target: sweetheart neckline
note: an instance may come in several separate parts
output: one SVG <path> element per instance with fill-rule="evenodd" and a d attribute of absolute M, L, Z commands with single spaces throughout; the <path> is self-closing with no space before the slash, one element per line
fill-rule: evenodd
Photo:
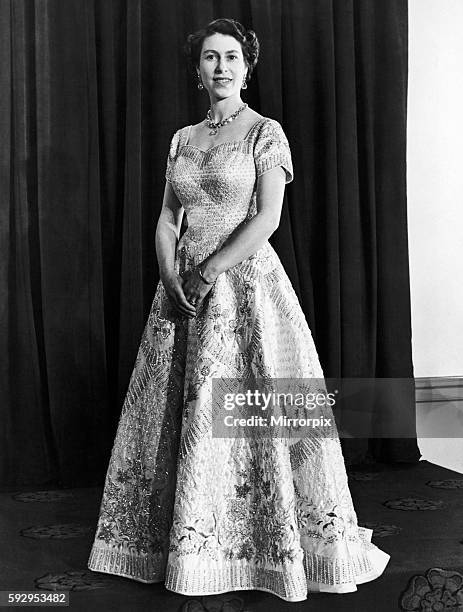
<path fill-rule="evenodd" d="M 205 150 L 200 148 L 195 145 L 187 143 L 183 144 L 182 147 L 191 147 L 204 154 L 206 154 L 211 151 L 221 146 L 226 145 L 231 145 L 246 142 L 256 126 L 262 121 L 268 118 L 265 117 L 261 117 L 253 124 L 243 139 L 241 139 L 230 141 L 225 141 L 217 144 Z M 189 127 L 191 130 L 191 124 Z"/>
<path fill-rule="evenodd" d="M 181 145 L 181 148 L 187 147 L 192 148 L 199 152 L 203 154 L 206 154 L 213 150 L 214 150 L 224 145 L 231 145 L 238 144 L 246 141 L 243 139 L 241 140 L 229 141 L 223 142 L 213 146 L 206 150 L 204 150 L 200 148 L 195 145 L 189 144 L 185 144 Z"/>

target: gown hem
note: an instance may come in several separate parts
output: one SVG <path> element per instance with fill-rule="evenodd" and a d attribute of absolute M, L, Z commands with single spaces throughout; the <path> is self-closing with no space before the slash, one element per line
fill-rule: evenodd
<path fill-rule="evenodd" d="M 206 585 L 190 588 L 184 583 L 196 578 L 190 569 L 167 564 L 166 569 L 158 572 L 158 577 L 147 579 L 122 570 L 122 566 L 138 566 L 140 572 L 142 565 L 145 570 L 148 565 L 152 568 L 158 564 L 146 559 L 142 561 L 124 558 L 124 554 L 102 548 L 94 550 L 87 567 L 92 571 L 115 575 L 147 584 L 155 584 L 163 581 L 167 590 L 186 596 L 208 596 L 243 590 L 255 590 L 267 592 L 289 602 L 306 601 L 308 593 L 322 593 L 343 594 L 357 591 L 357 585 L 375 580 L 383 573 L 390 559 L 390 555 L 368 542 L 369 530 L 359 527 L 366 536 L 365 549 L 351 558 L 353 576 L 350 581 L 334 584 L 309 579 L 318 563 L 317 556 L 304 550 L 303 573 L 296 570 L 275 578 L 281 582 L 282 590 L 293 591 L 293 595 L 286 595 L 274 589 L 259 585 L 262 580 L 273 580 L 264 572 L 260 578 L 257 569 L 248 565 L 243 567 L 244 574 L 237 568 L 226 568 L 234 576 L 229 582 L 222 577 L 219 581 L 225 586 L 207 589 Z"/>

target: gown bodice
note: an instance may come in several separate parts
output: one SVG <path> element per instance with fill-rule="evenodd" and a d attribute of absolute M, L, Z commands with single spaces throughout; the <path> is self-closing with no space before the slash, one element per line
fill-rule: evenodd
<path fill-rule="evenodd" d="M 254 216 L 257 212 L 256 199 L 257 177 L 276 166 L 281 165 L 285 171 L 287 184 L 293 179 L 292 161 L 287 139 L 280 124 L 275 120 L 263 116 L 253 125 L 244 139 L 220 143 L 205 151 L 188 143 L 188 137 L 191 126 L 186 126 L 178 130 L 172 138 L 167 161 L 166 178 L 172 185 L 173 189 L 187 216 L 188 226 L 178 245 L 178 253 L 185 253 L 194 259 L 204 257 L 220 246 L 223 242 L 238 226 Z"/>

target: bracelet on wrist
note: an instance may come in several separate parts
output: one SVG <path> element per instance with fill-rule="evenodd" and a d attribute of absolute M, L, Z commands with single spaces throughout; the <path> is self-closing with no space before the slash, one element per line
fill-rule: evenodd
<path fill-rule="evenodd" d="M 211 285 L 215 284 L 215 280 L 213 281 L 209 281 L 205 278 L 201 269 L 199 265 L 197 268 L 197 270 L 199 275 L 203 282 L 207 284 L 207 285 Z"/>

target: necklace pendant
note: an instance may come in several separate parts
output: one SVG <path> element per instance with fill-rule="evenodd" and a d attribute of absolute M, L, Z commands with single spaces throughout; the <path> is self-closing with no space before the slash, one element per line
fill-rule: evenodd
<path fill-rule="evenodd" d="M 246 102 L 240 108 L 231 115 L 225 119 L 217 123 L 213 123 L 211 115 L 211 109 L 208 110 L 205 121 L 206 125 L 212 130 L 209 133 L 209 135 L 213 136 L 217 134 L 219 128 L 229 123 L 235 119 L 248 105 Z"/>

